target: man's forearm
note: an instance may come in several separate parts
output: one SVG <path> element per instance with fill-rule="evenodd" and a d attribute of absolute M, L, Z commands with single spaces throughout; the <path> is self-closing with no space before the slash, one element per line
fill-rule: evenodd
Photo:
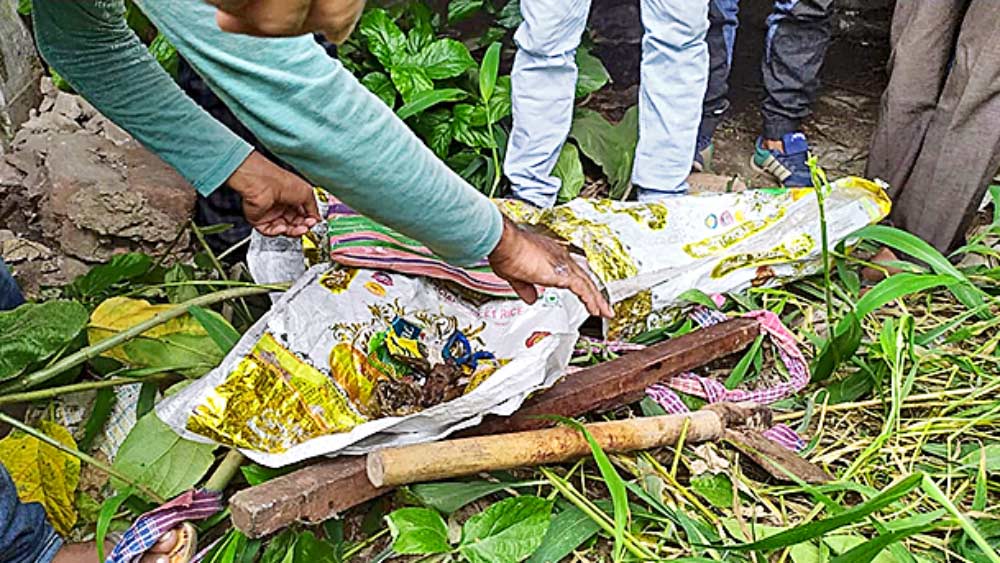
<path fill-rule="evenodd" d="M 426 244 L 448 260 L 466 264 L 485 257 L 496 245 L 502 233 L 501 215 L 494 205 L 445 166 L 385 105 L 367 91 L 339 62 L 331 59 L 311 38 L 265 39 L 223 33 L 216 27 L 213 7 L 200 0 L 148 0 L 141 3 L 145 12 L 244 124 L 262 141 L 267 147 L 315 183 L 330 190 L 355 209 Z"/>
<path fill-rule="evenodd" d="M 129 132 L 140 142 L 177 170 L 202 194 L 208 194 L 224 183 L 250 154 L 252 147 L 215 120 L 190 100 L 162 68 L 126 24 L 122 0 L 33 0 L 33 13 L 36 38 L 43 57 L 82 95 L 104 115 Z"/>

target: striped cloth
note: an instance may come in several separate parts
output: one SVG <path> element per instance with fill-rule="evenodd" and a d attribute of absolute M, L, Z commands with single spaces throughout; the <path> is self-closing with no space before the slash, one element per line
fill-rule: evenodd
<path fill-rule="evenodd" d="M 143 515 L 123 534 L 121 539 L 106 559 L 104 563 L 133 563 L 154 546 L 159 539 L 168 532 L 184 522 L 200 520 L 210 517 L 222 509 L 222 493 L 201 490 L 187 492 Z"/>
<path fill-rule="evenodd" d="M 332 197 L 328 200 L 327 217 L 327 247 L 331 261 L 350 267 L 389 270 L 405 274 L 450 281 L 477 292 L 491 296 L 512 298 L 517 296 L 508 283 L 495 275 L 485 260 L 466 268 L 450 265 L 419 242 L 363 216 Z"/>
<path fill-rule="evenodd" d="M 790 374 L 790 379 L 774 386 L 753 391 L 738 389 L 730 390 L 717 380 L 690 373 L 681 374 L 647 389 L 647 394 L 669 413 L 678 414 L 690 411 L 675 392 L 680 392 L 701 398 L 710 403 L 748 401 L 763 404 L 774 403 L 797 393 L 809 383 L 809 373 L 807 363 L 792 333 L 783 325 L 778 316 L 771 312 L 762 310 L 748 313 L 744 317 L 755 319 L 760 325 L 762 333 L 767 335 L 776 346 L 781 360 Z M 783 424 L 777 424 L 764 432 L 764 436 L 793 451 L 801 451 L 805 446 L 805 442 L 793 429 Z M 690 316 L 703 327 L 711 326 L 728 319 L 720 312 L 699 307 Z"/>

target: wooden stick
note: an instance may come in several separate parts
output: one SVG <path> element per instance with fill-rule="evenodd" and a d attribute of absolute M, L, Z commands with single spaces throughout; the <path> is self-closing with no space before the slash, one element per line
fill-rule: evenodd
<path fill-rule="evenodd" d="M 385 449 L 370 453 L 367 459 L 367 476 L 375 487 L 386 487 L 472 475 L 483 472 L 568 462 L 590 455 L 591 449 L 583 434 L 575 428 L 560 427 L 540 430 L 475 437 Z M 699 443 L 721 439 L 727 427 L 727 419 L 743 423 L 760 409 L 755 405 L 718 405 L 691 413 L 588 424 L 584 426 L 603 450 L 609 453 L 620 453 L 676 445 L 683 435 L 686 443 Z"/>
<path fill-rule="evenodd" d="M 480 425 L 461 434 L 465 436 L 521 431 L 551 426 L 554 421 L 536 415 L 555 415 L 573 417 L 586 413 L 617 408 L 641 398 L 647 386 L 712 362 L 745 349 L 760 333 L 755 320 L 735 319 L 679 337 L 568 376 L 549 389 L 529 399 L 518 412 L 510 417 L 489 417 Z M 266 536 L 296 522 L 319 523 L 392 490 L 373 486 L 366 476 L 366 461 L 364 457 L 343 456 L 335 459 L 324 459 L 286 475 L 240 491 L 230 499 L 233 524 L 250 538 Z"/>

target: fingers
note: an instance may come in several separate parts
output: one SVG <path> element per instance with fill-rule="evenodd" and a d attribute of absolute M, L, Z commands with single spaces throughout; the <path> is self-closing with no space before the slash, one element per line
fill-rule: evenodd
<path fill-rule="evenodd" d="M 568 288 L 583 301 L 588 311 L 591 315 L 604 317 L 609 319 L 614 317 L 614 313 L 607 301 L 602 294 L 597 286 L 583 268 L 570 259 L 567 276 L 569 279 Z"/>
<path fill-rule="evenodd" d="M 512 288 L 519 297 L 522 300 L 529 305 L 534 304 L 538 298 L 538 290 L 534 284 L 522 282 L 517 280 L 509 281 Z"/>
<path fill-rule="evenodd" d="M 169 553 L 173 550 L 177 543 L 178 538 L 178 534 L 176 530 L 171 530 L 163 535 L 151 549 L 150 547 L 150 552 L 155 553 Z"/>

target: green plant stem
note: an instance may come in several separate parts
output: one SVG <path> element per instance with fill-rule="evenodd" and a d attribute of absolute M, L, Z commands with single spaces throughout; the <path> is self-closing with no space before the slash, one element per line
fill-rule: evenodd
<path fill-rule="evenodd" d="M 273 288 L 257 286 L 229 289 L 197 297 L 175 306 L 98 343 L 82 349 L 45 368 L 22 377 L 16 381 L 0 386 L 0 395 L 32 388 L 45 383 L 58 375 L 126 342 L 143 334 L 153 328 L 185 314 L 193 307 L 204 307 L 231 299 L 264 294 L 271 292 Z"/>
<path fill-rule="evenodd" d="M 131 378 L 127 377 L 95 381 L 91 381 L 21 393 L 15 393 L 0 396 L 0 406 L 5 405 L 29 402 L 54 398 L 66 394 L 95 390 L 133 384 L 162 381 L 172 379 L 177 376 L 170 373 L 163 373 L 144 377 Z"/>
<path fill-rule="evenodd" d="M 217 492 L 223 492 L 233 478 L 239 471 L 240 467 L 246 458 L 236 449 L 230 449 L 218 466 L 210 476 L 205 485 L 206 490 Z"/>
<path fill-rule="evenodd" d="M 222 280 L 229 280 L 224 267 L 207 242 L 204 235 L 199 227 L 191 219 L 190 225 L 199 243 L 212 262 L 213 266 Z M 252 323 L 252 315 L 246 302 L 241 298 L 239 300 L 240 308 L 237 308 L 247 323 Z"/>
<path fill-rule="evenodd" d="M 165 503 L 165 499 L 147 487 L 135 481 L 106 463 L 87 454 L 74 449 L 12 417 L 0 411 L 0 421 L 20 430 L 41 441 L 67 454 L 93 466 L 109 475 L 118 479 L 144 493 L 149 499 L 158 504 Z"/>
<path fill-rule="evenodd" d="M 827 323 L 831 328 L 831 332 L 834 325 L 834 319 L 833 298 L 829 250 L 828 232 L 825 209 L 825 195 L 822 188 L 817 188 L 816 192 L 819 205 L 820 224 L 821 230 L 821 249 L 823 265 L 824 284 L 827 318 Z"/>

